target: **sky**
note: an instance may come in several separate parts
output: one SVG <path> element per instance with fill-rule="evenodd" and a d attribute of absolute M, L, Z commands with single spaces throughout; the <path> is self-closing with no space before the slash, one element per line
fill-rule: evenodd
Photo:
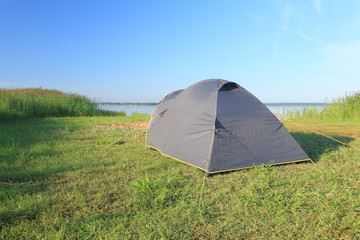
<path fill-rule="evenodd" d="M 17 88 L 40 87 L 85 95 L 95 101 L 110 102 L 157 102 L 170 92 L 186 88 L 192 84 L 205 79 L 219 78 L 235 82 L 249 91 L 264 103 L 291 102 L 325 102 L 360 90 L 360 0 L 300 0 L 296 1 L 276 0 L 180 0 L 119 0 L 115 1 L 69 0 L 0 0 L 0 88 Z"/>

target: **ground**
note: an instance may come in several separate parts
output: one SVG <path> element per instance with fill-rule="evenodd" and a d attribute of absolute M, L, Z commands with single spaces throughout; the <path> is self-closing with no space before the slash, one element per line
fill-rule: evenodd
<path fill-rule="evenodd" d="M 297 239 L 360 239 L 360 151 L 354 148 L 360 148 L 360 124 L 356 122 L 313 122 L 309 121 L 283 122 L 290 132 L 313 160 L 303 163 L 260 167 L 214 175 L 206 182 L 204 172 L 161 155 L 157 152 L 145 148 L 144 143 L 148 116 L 139 115 L 131 117 L 105 117 L 51 118 L 31 120 L 0 124 L 0 239 L 52 239 L 56 238 L 71 239 L 241 239 Z M 346 146 L 320 135 L 325 134 L 349 145 Z"/>

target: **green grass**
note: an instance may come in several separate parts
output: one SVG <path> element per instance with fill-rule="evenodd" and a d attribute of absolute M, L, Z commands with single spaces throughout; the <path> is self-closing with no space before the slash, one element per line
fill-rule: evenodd
<path fill-rule="evenodd" d="M 208 181 L 204 181 L 204 172 L 169 158 L 160 156 L 158 152 L 144 148 L 145 131 L 133 127 L 138 125 L 131 123 L 146 121 L 147 115 L 138 115 L 130 117 L 92 117 L 35 119 L 13 123 L 0 123 L 0 239 L 210 239 L 360 239 L 360 152 L 303 129 L 290 122 L 284 123 L 314 162 L 267 167 L 261 167 L 213 175 Z M 360 148 L 360 123 L 352 121 L 343 123 L 320 121 L 314 122 L 304 121 L 298 123 L 332 136 L 352 146 Z"/>
<path fill-rule="evenodd" d="M 333 120 L 342 121 L 347 120 L 356 121 L 360 121 L 360 92 L 356 92 L 353 94 L 345 94 L 343 98 L 334 99 L 331 103 L 324 105 L 320 111 L 317 110 L 316 106 L 310 107 L 303 107 L 302 109 L 289 111 L 285 112 L 285 117 L 291 119 L 314 120 L 330 120 L 335 121 Z"/>
<path fill-rule="evenodd" d="M 126 115 L 123 112 L 119 113 L 107 111 L 99 110 L 96 103 L 91 102 L 87 97 L 76 94 L 68 94 L 55 90 L 50 90 L 38 88 L 14 89 L 0 89 L 0 121 L 9 121 L 23 119 L 47 117 L 80 116 L 107 116 Z"/>

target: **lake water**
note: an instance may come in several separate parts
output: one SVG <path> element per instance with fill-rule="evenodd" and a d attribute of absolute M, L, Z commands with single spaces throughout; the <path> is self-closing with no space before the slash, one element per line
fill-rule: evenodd
<path fill-rule="evenodd" d="M 104 105 L 98 107 L 103 110 L 107 110 L 119 112 L 121 111 L 125 112 L 126 116 L 130 116 L 134 113 L 140 113 L 151 114 L 155 107 L 155 105 Z M 303 107 L 311 107 L 316 106 L 316 107 L 319 111 L 326 104 L 320 103 L 271 103 L 269 104 L 265 104 L 271 112 L 276 113 L 280 115 L 282 115 L 284 111 L 287 112 L 285 111 L 300 109 Z"/>
<path fill-rule="evenodd" d="M 113 111 L 117 112 L 121 112 L 121 111 L 125 112 L 126 116 L 130 116 L 134 113 L 140 113 L 151 114 L 154 109 L 157 106 L 155 105 L 105 105 L 103 106 L 99 106 L 100 109 L 105 110 Z"/>

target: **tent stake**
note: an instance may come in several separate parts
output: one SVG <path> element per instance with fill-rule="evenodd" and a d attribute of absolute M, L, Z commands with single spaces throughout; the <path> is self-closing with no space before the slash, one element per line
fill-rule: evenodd
<path fill-rule="evenodd" d="M 208 180 L 210 175 L 209 173 L 206 173 L 206 175 L 205 179 Z"/>

